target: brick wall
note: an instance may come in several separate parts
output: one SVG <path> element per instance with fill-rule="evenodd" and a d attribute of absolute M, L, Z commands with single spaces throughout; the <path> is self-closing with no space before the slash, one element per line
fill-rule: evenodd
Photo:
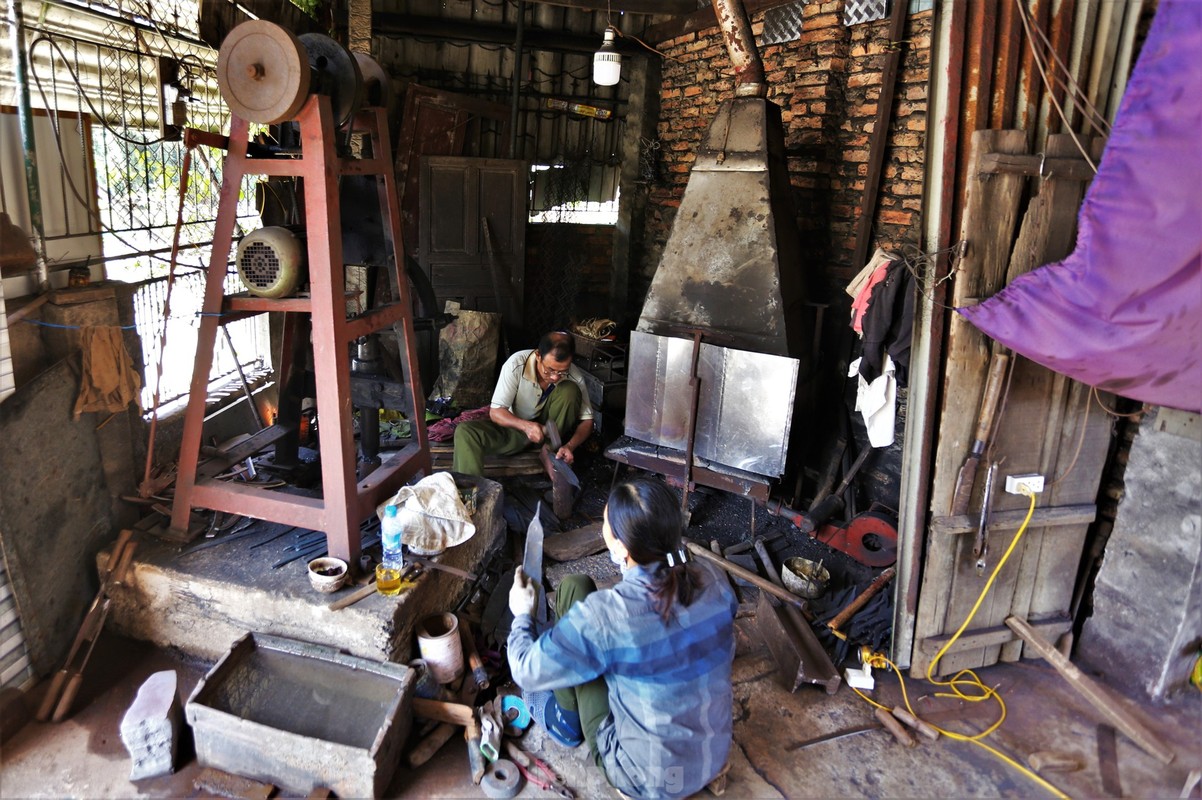
<path fill-rule="evenodd" d="M 887 52 L 888 19 L 847 28 L 841 23 L 842 1 L 806 4 L 802 34 L 798 41 L 760 48 L 771 100 L 782 108 L 788 161 L 803 249 L 817 299 L 838 301 L 839 291 L 862 265 L 851 265 L 859 206 L 864 186 L 870 140 L 879 97 L 883 54 Z M 659 180 L 651 189 L 646 220 L 646 249 L 637 275 L 632 276 L 632 297 L 643 298 L 661 254 L 688 178 L 698 143 L 716 113 L 719 102 L 733 95 L 733 75 L 727 53 L 716 27 L 660 43 L 658 50 L 665 54 L 661 92 Z M 908 18 L 877 210 L 874 243 L 889 248 L 919 241 L 926 118 L 926 94 L 932 13 L 928 10 Z M 757 38 L 762 31 L 763 14 L 751 18 Z"/>

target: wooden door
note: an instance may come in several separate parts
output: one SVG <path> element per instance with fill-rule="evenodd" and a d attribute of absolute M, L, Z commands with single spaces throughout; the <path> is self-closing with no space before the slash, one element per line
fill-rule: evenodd
<path fill-rule="evenodd" d="M 481 121 L 488 121 L 497 131 L 496 141 L 508 142 L 510 112 L 508 106 L 413 84 L 407 88 L 394 162 L 401 191 L 402 229 L 405 252 L 412 257 L 416 257 L 422 206 L 418 202 L 420 194 L 420 159 L 428 155 L 492 155 L 481 142 Z"/>
<path fill-rule="evenodd" d="M 1004 493 L 1004 476 L 1036 472 L 1046 478 L 1031 524 L 964 633 L 939 661 L 935 675 L 1021 658 L 1023 643 L 1003 622 L 1010 613 L 1024 618 L 1051 640 L 1071 632 L 1075 585 L 1109 444 L 1111 423 L 1085 386 L 1014 354 L 990 447 L 982 459 L 967 515 L 950 515 L 956 478 L 971 445 L 991 356 L 999 348 L 959 315 L 951 316 L 931 499 L 931 512 L 911 663 L 912 674 L 923 677 L 936 654 L 964 622 L 1029 507 L 1025 497 Z M 1074 247 L 1077 215 L 1086 182 L 1067 173 L 1044 172 L 1040 155 L 1028 155 L 1024 131 L 982 131 L 975 133 L 962 235 L 966 253 L 959 263 L 952 306 L 961 307 L 991 296 L 1020 274 L 1066 257 Z M 982 575 L 972 549 L 983 502 L 983 480 L 989 461 L 1000 461 L 988 529 L 989 549 Z M 1069 136 L 1049 136 L 1047 158 L 1070 159 L 1078 154 Z M 1034 180 L 1037 192 L 1022 212 L 1027 180 Z"/>
<path fill-rule="evenodd" d="M 441 309 L 447 299 L 459 300 L 465 309 L 502 313 L 507 328 L 520 329 L 523 323 L 524 276 L 528 165 L 525 161 L 445 157 L 425 157 L 421 160 L 420 203 L 423 213 L 419 229 L 419 263 L 430 278 Z M 486 226 L 492 241 L 485 236 Z"/>

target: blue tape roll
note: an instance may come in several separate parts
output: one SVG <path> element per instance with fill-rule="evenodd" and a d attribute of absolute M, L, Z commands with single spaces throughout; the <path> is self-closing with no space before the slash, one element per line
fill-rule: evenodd
<path fill-rule="evenodd" d="M 502 714 L 507 725 L 511 725 L 519 730 L 525 730 L 531 723 L 531 715 L 529 710 L 522 698 L 516 695 L 505 695 L 502 700 Z M 516 717 L 511 720 L 510 709 L 516 709 L 518 713 Z"/>

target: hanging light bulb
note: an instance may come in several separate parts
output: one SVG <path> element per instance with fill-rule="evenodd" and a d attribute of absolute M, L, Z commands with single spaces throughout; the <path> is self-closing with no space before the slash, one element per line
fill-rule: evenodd
<path fill-rule="evenodd" d="M 612 86 L 619 82 L 621 74 L 621 54 L 616 51 L 615 44 L 615 30 L 613 26 L 607 26 L 601 48 L 595 52 L 593 59 L 593 83 L 604 86 Z"/>

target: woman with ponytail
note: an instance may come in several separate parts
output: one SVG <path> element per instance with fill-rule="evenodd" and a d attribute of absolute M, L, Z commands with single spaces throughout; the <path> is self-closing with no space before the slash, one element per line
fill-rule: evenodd
<path fill-rule="evenodd" d="M 709 565 L 692 561 L 683 543 L 679 499 L 659 480 L 640 478 L 618 485 L 611 494 L 604 513 L 602 535 L 611 557 L 624 572 L 621 583 L 600 592 L 588 575 L 566 576 L 556 591 L 557 624 L 536 639 L 532 615 L 538 593 L 519 567 L 509 599 L 515 619 L 508 640 L 508 657 L 514 681 L 528 693 L 545 692 L 530 698 L 532 713 L 562 745 L 575 746 L 586 740 L 594 759 L 612 786 L 628 797 L 649 798 L 688 796 L 712 781 L 725 766 L 731 739 L 732 713 L 731 667 L 734 653 L 733 622 L 737 603 L 725 578 Z"/>

